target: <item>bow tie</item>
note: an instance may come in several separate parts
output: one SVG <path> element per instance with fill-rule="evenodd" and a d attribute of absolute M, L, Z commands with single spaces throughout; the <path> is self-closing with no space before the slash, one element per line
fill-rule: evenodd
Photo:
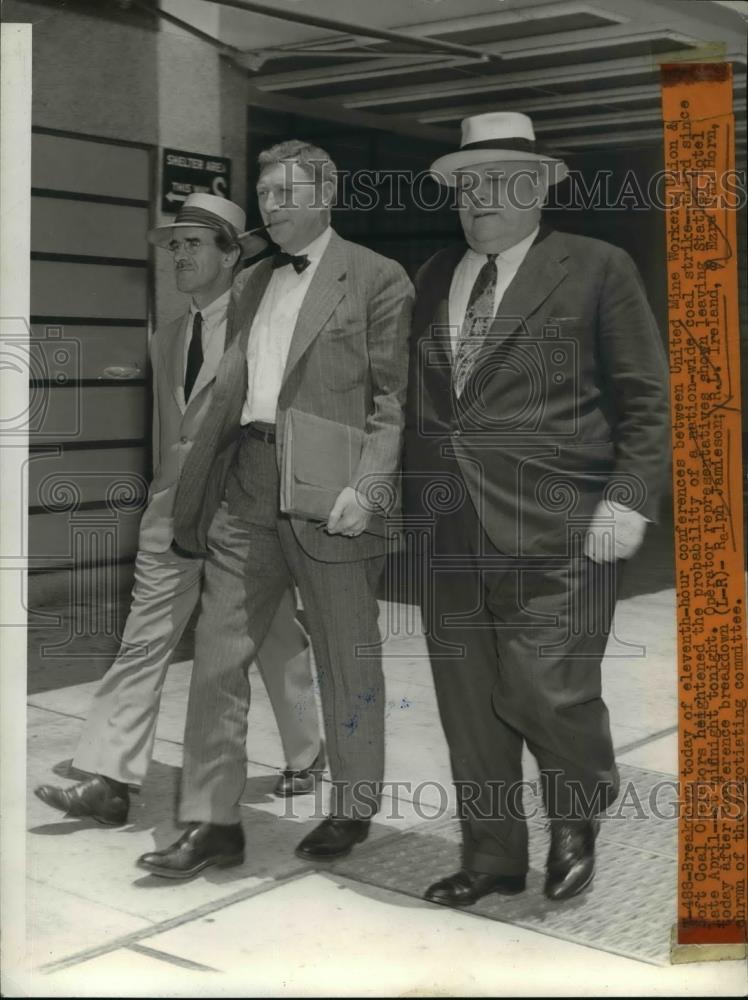
<path fill-rule="evenodd" d="M 273 258 L 273 268 L 279 268 L 290 264 L 293 266 L 297 274 L 301 274 L 311 263 L 308 256 L 304 254 L 300 255 L 294 255 L 281 251 L 276 254 Z"/>

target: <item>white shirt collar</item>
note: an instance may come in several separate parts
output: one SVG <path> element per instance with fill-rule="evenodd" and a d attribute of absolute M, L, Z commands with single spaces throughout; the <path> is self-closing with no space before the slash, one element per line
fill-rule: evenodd
<path fill-rule="evenodd" d="M 197 312 L 201 313 L 203 321 L 208 324 L 220 317 L 228 308 L 231 292 L 231 287 L 207 305 L 201 308 L 197 306 L 193 299 L 190 304 L 190 316 L 193 317 Z"/>
<path fill-rule="evenodd" d="M 538 225 L 529 235 L 510 247 L 502 251 L 497 255 L 499 259 L 511 265 L 521 261 L 524 257 L 537 236 L 540 227 Z M 479 253 L 471 248 L 468 251 L 468 256 L 482 261 L 489 256 L 485 253 Z"/>
<path fill-rule="evenodd" d="M 294 256 L 300 256 L 305 255 L 309 257 L 311 262 L 316 262 L 321 258 L 329 243 L 332 233 L 332 228 L 329 224 L 324 231 L 308 245 L 295 253 Z"/>

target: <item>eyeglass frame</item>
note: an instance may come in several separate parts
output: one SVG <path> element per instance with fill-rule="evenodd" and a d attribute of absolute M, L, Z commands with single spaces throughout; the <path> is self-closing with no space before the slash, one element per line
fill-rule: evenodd
<path fill-rule="evenodd" d="M 185 253 L 192 257 L 196 256 L 200 248 L 204 246 L 214 246 L 219 249 L 214 239 L 213 243 L 204 241 L 197 237 L 187 237 L 182 240 L 173 239 L 166 245 L 162 247 L 173 256 L 183 248 Z M 191 246 L 187 245 L 190 243 L 194 244 Z"/>

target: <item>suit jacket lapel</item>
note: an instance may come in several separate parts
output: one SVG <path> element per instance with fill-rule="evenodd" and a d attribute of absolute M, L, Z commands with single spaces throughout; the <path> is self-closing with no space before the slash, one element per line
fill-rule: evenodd
<path fill-rule="evenodd" d="M 347 272 L 347 258 L 345 250 L 345 243 L 337 234 L 333 232 L 329 243 L 317 266 L 303 301 L 294 330 L 284 371 L 283 382 L 311 344 L 345 293 L 345 279 Z"/>
<path fill-rule="evenodd" d="M 467 250 L 467 246 L 463 242 L 446 249 L 434 272 L 429 278 L 429 288 L 424 290 L 429 297 L 426 304 L 425 330 L 431 340 L 437 342 L 443 350 L 446 363 L 452 368 L 452 347 L 449 310 L 449 297 L 451 284 L 455 269 Z"/>
<path fill-rule="evenodd" d="M 534 332 L 532 316 L 568 273 L 562 262 L 567 255 L 561 234 L 542 229 L 538 237 L 531 247 L 503 296 L 483 347 L 476 357 L 471 373 L 470 379 L 479 371 L 480 367 L 495 351 L 508 349 L 514 336 L 525 332 L 532 336 Z"/>
<path fill-rule="evenodd" d="M 231 342 L 246 354 L 248 340 L 250 329 L 260 303 L 274 271 L 270 258 L 265 258 L 252 267 L 251 272 L 246 282 L 236 305 L 231 326 Z M 227 332 L 227 347 L 229 346 Z"/>
<path fill-rule="evenodd" d="M 538 239 L 534 242 L 501 300 L 492 328 L 496 325 L 505 329 L 515 318 L 527 321 L 565 277 L 567 272 L 560 261 L 567 256 L 562 239 L 559 234 L 552 232 L 540 233 Z"/>
<path fill-rule="evenodd" d="M 243 406 L 247 390 L 247 346 L 251 327 L 259 305 L 272 275 L 272 265 L 269 259 L 264 259 L 252 267 L 251 272 L 237 302 L 232 301 L 227 319 L 226 348 L 216 376 L 216 393 L 220 384 L 221 400 L 225 399 L 225 413 L 232 413 Z"/>
<path fill-rule="evenodd" d="M 238 332 L 237 319 L 237 304 L 232 296 L 227 307 L 226 328 L 224 350 L 228 349 Z"/>
<path fill-rule="evenodd" d="M 169 324 L 164 331 L 164 340 L 162 352 L 164 358 L 166 375 L 172 395 L 181 412 L 185 412 L 185 406 L 183 390 L 184 376 L 184 335 L 189 316 L 189 311 Z"/>

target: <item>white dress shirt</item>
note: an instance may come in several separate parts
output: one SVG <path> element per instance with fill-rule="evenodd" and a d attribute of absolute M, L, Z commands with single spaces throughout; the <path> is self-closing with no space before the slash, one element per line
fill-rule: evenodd
<path fill-rule="evenodd" d="M 241 418 L 242 425 L 255 421 L 275 424 L 278 398 L 291 342 L 303 301 L 320 260 L 330 241 L 332 231 L 329 226 L 306 247 L 297 251 L 294 255 L 308 255 L 310 263 L 300 274 L 290 264 L 274 270 L 252 322 L 247 346 L 248 390 Z"/>
<path fill-rule="evenodd" d="M 455 269 L 449 292 L 449 315 L 450 333 L 453 355 L 458 343 L 471 292 L 479 272 L 488 259 L 488 254 L 480 254 L 469 248 Z M 533 232 L 513 246 L 501 252 L 496 258 L 497 278 L 493 309 L 493 315 L 495 316 L 507 288 L 515 276 L 537 235 L 540 227 L 536 227 Z"/>
<path fill-rule="evenodd" d="M 213 374 L 217 369 L 225 349 L 227 314 L 231 293 L 231 288 L 203 308 L 199 308 L 192 300 L 185 325 L 184 338 L 182 376 L 180 388 L 183 396 L 189 349 L 192 335 L 195 314 L 200 311 L 202 318 L 201 338 L 203 355 L 203 366 L 194 385 L 204 382 L 205 373 Z M 194 386 L 190 397 L 194 398 L 195 390 Z"/>

